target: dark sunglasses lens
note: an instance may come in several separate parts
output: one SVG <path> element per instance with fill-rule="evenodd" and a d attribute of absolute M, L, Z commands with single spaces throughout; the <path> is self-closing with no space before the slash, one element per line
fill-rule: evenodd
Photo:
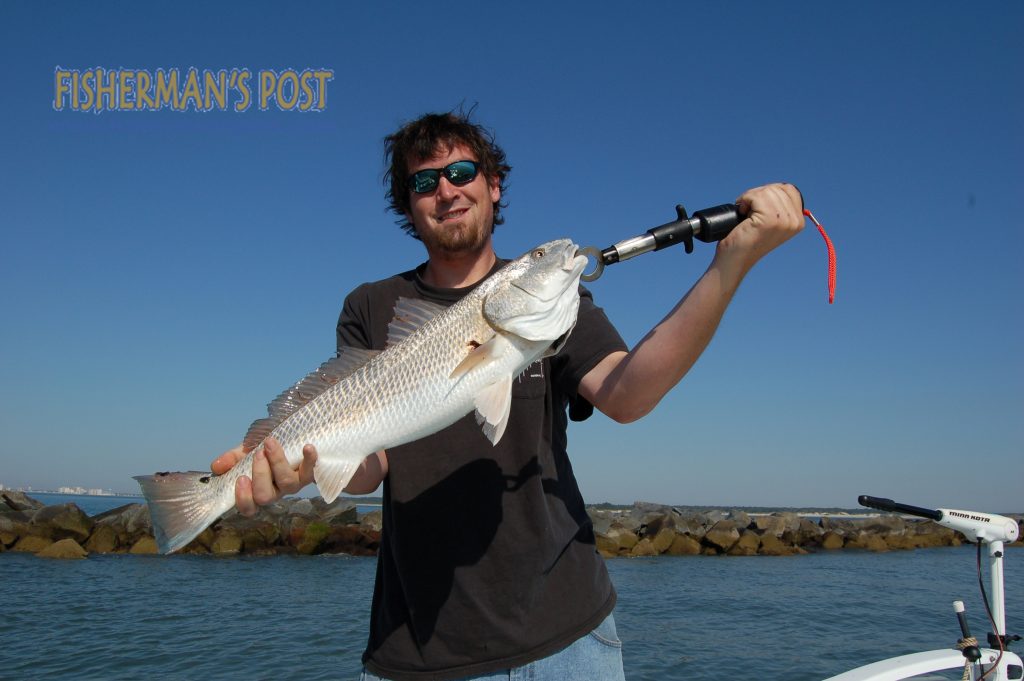
<path fill-rule="evenodd" d="M 415 173 L 412 177 L 412 190 L 416 193 L 425 193 L 433 190 L 438 185 L 440 174 L 438 170 L 428 169 Z"/>
<path fill-rule="evenodd" d="M 462 185 L 471 182 L 475 177 L 477 173 L 477 167 L 475 163 L 470 161 L 459 161 L 449 165 L 445 169 L 445 174 L 449 181 L 457 185 Z"/>

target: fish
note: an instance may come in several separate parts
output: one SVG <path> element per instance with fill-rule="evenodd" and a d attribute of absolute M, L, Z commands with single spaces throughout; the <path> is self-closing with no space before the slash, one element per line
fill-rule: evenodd
<path fill-rule="evenodd" d="M 383 352 L 347 347 L 269 403 L 267 417 L 253 421 L 242 443 L 246 456 L 221 476 L 199 471 L 165 472 L 135 477 L 148 503 L 158 550 L 166 554 L 182 548 L 235 505 L 235 483 L 240 476 L 251 476 L 253 460 L 269 436 L 279 441 L 291 466 L 299 464 L 306 443 L 315 444 L 318 454 L 313 473 L 315 484 L 326 503 L 336 499 L 366 456 L 434 434 L 474 411 L 484 436 L 493 444 L 499 443 L 509 420 L 513 380 L 535 361 L 556 354 L 564 345 L 576 323 L 579 305 L 579 280 L 588 260 L 571 240 L 563 239 L 544 243 L 502 267 L 456 303 L 447 307 L 419 299 L 398 298 Z"/>

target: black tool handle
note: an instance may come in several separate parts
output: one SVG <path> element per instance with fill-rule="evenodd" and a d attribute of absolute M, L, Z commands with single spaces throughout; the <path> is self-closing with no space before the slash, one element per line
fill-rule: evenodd
<path fill-rule="evenodd" d="M 866 495 L 860 495 L 858 499 L 859 504 L 863 506 L 891 512 L 897 512 L 926 518 L 938 521 L 943 518 L 942 512 L 938 510 L 928 509 L 900 503 L 894 501 L 890 499 L 874 497 Z"/>
<path fill-rule="evenodd" d="M 654 251 L 680 243 L 684 243 L 687 254 L 693 251 L 693 238 L 709 243 L 723 240 L 744 217 L 740 214 L 738 206 L 734 204 L 724 204 L 714 207 L 697 211 L 689 218 L 683 205 L 676 205 L 677 220 L 652 228 L 647 232 L 654 240 Z"/>
<path fill-rule="evenodd" d="M 685 251 L 691 254 L 693 250 L 693 238 L 694 234 L 693 223 L 687 215 L 685 208 L 680 203 L 676 208 L 677 220 L 649 229 L 647 233 L 654 241 L 654 250 L 660 250 L 666 247 L 681 243 L 685 244 Z"/>
<path fill-rule="evenodd" d="M 696 211 L 691 219 L 699 220 L 699 228 L 694 229 L 694 237 L 706 243 L 716 242 L 725 238 L 745 217 L 740 214 L 739 207 L 735 204 L 723 204 L 712 208 Z"/>

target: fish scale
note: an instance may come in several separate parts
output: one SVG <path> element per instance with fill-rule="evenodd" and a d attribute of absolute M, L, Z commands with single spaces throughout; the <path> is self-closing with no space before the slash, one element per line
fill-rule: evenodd
<path fill-rule="evenodd" d="M 503 267 L 450 307 L 405 299 L 396 302 L 396 317 L 389 330 L 389 346 L 380 354 L 348 348 L 270 403 L 268 418 L 255 421 L 245 439 L 253 449 L 227 473 L 219 476 L 192 471 L 136 477 L 148 502 L 159 549 L 166 554 L 184 546 L 234 505 L 234 486 L 240 476 L 252 476 L 252 463 L 267 437 L 278 439 L 291 466 L 298 466 L 305 444 L 315 444 L 318 454 L 313 477 L 325 501 L 332 502 L 343 489 L 364 458 L 374 452 L 414 441 L 447 427 L 475 409 L 485 437 L 497 444 L 508 418 L 512 380 L 537 359 L 557 352 L 574 326 L 579 304 L 579 279 L 587 260 L 569 239 L 545 243 Z"/>

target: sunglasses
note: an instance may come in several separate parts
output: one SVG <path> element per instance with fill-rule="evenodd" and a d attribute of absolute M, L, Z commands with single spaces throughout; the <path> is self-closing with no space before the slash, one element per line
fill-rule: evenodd
<path fill-rule="evenodd" d="M 411 190 L 416 193 L 427 193 L 432 191 L 438 186 L 442 173 L 452 185 L 461 186 L 467 184 L 473 180 L 478 175 L 478 165 L 475 161 L 462 160 L 451 163 L 443 168 L 423 169 L 411 175 L 409 181 Z"/>

